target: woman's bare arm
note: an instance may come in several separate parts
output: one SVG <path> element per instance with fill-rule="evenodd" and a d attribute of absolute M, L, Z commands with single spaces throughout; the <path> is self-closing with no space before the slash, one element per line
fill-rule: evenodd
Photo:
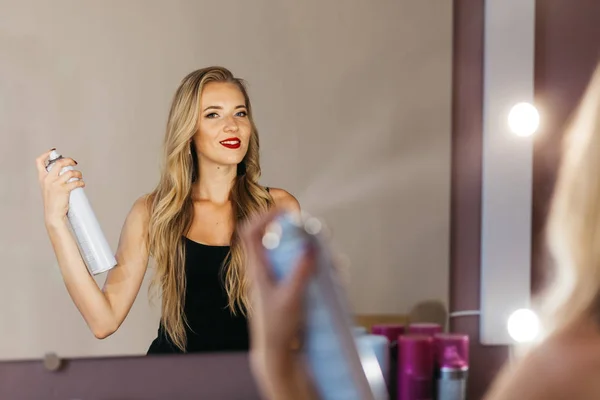
<path fill-rule="evenodd" d="M 53 221 L 47 221 L 46 226 L 67 290 L 70 296 L 92 332 L 99 339 L 105 338 L 115 332 L 125 319 L 138 293 L 145 274 L 149 258 L 147 244 L 149 213 L 145 198 L 140 198 L 135 202 L 126 219 L 120 237 L 116 254 L 117 266 L 109 271 L 103 289 L 100 289 L 93 278 L 89 273 L 81 256 L 75 240 L 65 220 Z"/>

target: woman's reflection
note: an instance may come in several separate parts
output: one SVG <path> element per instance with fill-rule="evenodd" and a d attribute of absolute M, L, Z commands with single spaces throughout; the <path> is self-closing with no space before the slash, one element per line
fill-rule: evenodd
<path fill-rule="evenodd" d="M 79 170 L 57 175 L 63 166 L 76 165 L 74 160 L 66 158 L 57 162 L 58 166 L 47 174 L 43 165 L 50 152 L 43 153 L 37 161 L 44 202 L 45 224 L 69 294 L 95 336 L 101 339 L 113 334 L 125 319 L 139 291 L 150 256 L 157 262 L 153 285 L 162 297 L 162 312 L 158 335 L 149 347 L 148 354 L 217 351 L 246 351 L 250 347 L 246 317 L 248 298 L 243 249 L 238 236 L 236 227 L 250 216 L 276 206 L 298 211 L 298 201 L 285 190 L 260 186 L 258 182 L 260 175 L 258 132 L 253 121 L 250 102 L 244 83 L 223 67 L 210 67 L 192 72 L 184 78 L 174 96 L 167 123 L 160 180 L 154 190 L 134 203 L 123 226 L 116 255 L 118 266 L 109 271 L 104 287 L 100 289 L 88 272 L 67 224 L 68 197 L 71 190 L 84 185 L 83 181 L 68 183 L 71 177 L 82 178 Z"/>

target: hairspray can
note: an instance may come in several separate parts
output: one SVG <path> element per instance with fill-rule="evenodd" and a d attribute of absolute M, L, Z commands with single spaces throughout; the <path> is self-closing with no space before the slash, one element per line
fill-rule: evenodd
<path fill-rule="evenodd" d="M 89 270 L 92 275 L 96 275 L 107 271 L 116 266 L 117 262 L 113 253 L 102 231 L 98 221 L 88 200 L 83 188 L 79 187 L 70 192 L 67 216 L 83 259 Z M 49 172 L 52 168 L 54 163 L 63 157 L 56 150 L 52 150 L 45 169 Z M 60 172 L 60 176 L 67 171 L 74 169 L 72 166 L 66 166 Z M 73 178 L 69 181 L 77 180 L 77 178 Z"/>
<path fill-rule="evenodd" d="M 443 328 L 440 324 L 434 323 L 423 322 L 421 323 L 415 323 L 409 324 L 407 331 L 408 334 L 422 335 L 429 336 L 433 338 L 435 335 L 443 332 Z M 433 347 L 433 352 L 434 362 L 435 364 L 437 357 L 435 343 Z M 435 384 L 434 389 L 435 391 Z"/>
<path fill-rule="evenodd" d="M 391 372 L 390 352 L 389 350 L 390 346 L 388 338 L 380 335 L 370 334 L 364 326 L 354 326 L 352 329 L 355 339 L 359 345 L 363 345 L 373 349 L 377 360 L 381 369 L 385 382 L 388 384 Z"/>
<path fill-rule="evenodd" d="M 372 349 L 382 372 L 385 382 L 389 382 L 390 370 L 390 364 L 389 341 L 387 338 L 383 336 L 366 333 L 355 337 L 356 341 Z"/>
<path fill-rule="evenodd" d="M 405 327 L 401 324 L 379 324 L 372 326 L 371 331 L 373 334 L 385 336 L 388 340 L 390 345 L 389 347 L 390 359 L 390 371 L 387 379 L 388 389 L 391 399 L 396 399 L 398 364 L 398 342 L 399 336 L 405 333 Z"/>
<path fill-rule="evenodd" d="M 372 344 L 362 339 L 367 336 L 354 328 L 348 302 L 335 274 L 333 255 L 328 242 L 319 229 L 315 229 L 314 218 L 305 218 L 285 213 L 280 215 L 270 224 L 263 238 L 263 244 L 266 249 L 266 257 L 276 280 L 284 279 L 291 273 L 309 246 L 315 249 L 315 271 L 306 289 L 304 299 L 304 344 L 302 349 L 318 395 L 322 400 L 383 400 L 388 398 L 384 377 Z"/>
<path fill-rule="evenodd" d="M 436 369 L 437 391 L 437 400 L 465 400 L 468 374 L 469 344 L 469 340 L 468 335 L 462 334 L 437 334 L 434 339 L 437 357 Z"/>
<path fill-rule="evenodd" d="M 433 400 L 433 390 L 434 384 L 433 379 L 434 373 L 433 338 L 425 335 L 403 335 L 399 337 L 398 356 L 398 379 L 397 400 Z"/>

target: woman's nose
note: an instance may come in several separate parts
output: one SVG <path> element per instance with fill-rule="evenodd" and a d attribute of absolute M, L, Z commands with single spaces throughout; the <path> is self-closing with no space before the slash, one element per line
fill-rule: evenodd
<path fill-rule="evenodd" d="M 225 122 L 225 130 L 233 132 L 237 132 L 238 128 L 239 129 L 237 121 L 232 117 L 228 117 Z"/>

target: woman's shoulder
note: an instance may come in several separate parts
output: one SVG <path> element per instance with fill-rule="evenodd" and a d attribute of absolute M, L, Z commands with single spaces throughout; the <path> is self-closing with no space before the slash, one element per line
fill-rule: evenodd
<path fill-rule="evenodd" d="M 300 205 L 297 199 L 290 193 L 284 189 L 278 188 L 269 187 L 268 189 L 274 201 L 276 206 L 285 209 L 292 211 L 300 211 Z"/>
<path fill-rule="evenodd" d="M 151 193 L 147 193 L 140 196 L 134 201 L 131 207 L 130 211 L 130 215 L 146 220 L 149 219 L 151 212 L 153 200 L 153 196 Z"/>
<path fill-rule="evenodd" d="M 549 337 L 513 365 L 507 365 L 496 381 L 486 400 L 506 400 L 516 398 L 525 394 L 522 398 L 548 400 L 571 398 L 600 398 L 600 384 L 596 378 L 600 373 L 600 334 L 587 332 L 574 332 Z"/>

